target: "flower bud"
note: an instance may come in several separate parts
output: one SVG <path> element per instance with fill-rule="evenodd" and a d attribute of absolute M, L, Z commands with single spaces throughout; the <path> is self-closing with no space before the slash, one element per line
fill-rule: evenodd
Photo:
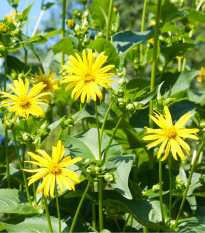
<path fill-rule="evenodd" d="M 124 78 L 120 78 L 118 82 L 119 86 L 122 86 L 126 84 L 126 80 Z"/>
<path fill-rule="evenodd" d="M 28 133 L 27 132 L 23 132 L 22 135 L 22 139 L 26 142 L 31 141 L 32 140 L 32 136 Z"/>
<path fill-rule="evenodd" d="M 121 88 L 120 88 L 117 93 L 117 94 L 119 97 L 123 97 L 124 95 L 124 90 Z"/>
<path fill-rule="evenodd" d="M 205 128 L 205 120 L 203 118 L 200 123 L 200 126 L 201 128 Z"/>
<path fill-rule="evenodd" d="M 159 191 L 160 187 L 160 185 L 158 184 L 154 185 L 153 184 L 152 191 L 156 192 Z"/>
<path fill-rule="evenodd" d="M 73 10 L 73 15 L 79 17 L 80 17 L 81 14 L 79 14 L 81 13 L 76 10 Z"/>
<path fill-rule="evenodd" d="M 114 175 L 109 173 L 106 173 L 104 177 L 105 181 L 109 183 L 111 183 L 115 181 Z"/>
<path fill-rule="evenodd" d="M 120 108 L 124 107 L 125 105 L 124 99 L 122 98 L 118 98 L 117 102 Z"/>
<path fill-rule="evenodd" d="M 128 104 L 126 107 L 127 110 L 131 112 L 135 111 L 134 110 L 134 105 L 132 104 Z"/>
<path fill-rule="evenodd" d="M 69 29 L 74 29 L 75 27 L 75 21 L 72 19 L 68 19 L 67 21 L 67 25 Z"/>

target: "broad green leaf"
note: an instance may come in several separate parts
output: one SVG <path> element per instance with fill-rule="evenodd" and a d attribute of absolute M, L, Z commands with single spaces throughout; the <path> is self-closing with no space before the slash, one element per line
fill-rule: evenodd
<path fill-rule="evenodd" d="M 197 205 L 196 198 L 195 196 L 188 196 L 190 197 L 186 197 L 187 202 L 188 201 L 193 214 L 195 214 L 197 209 Z"/>
<path fill-rule="evenodd" d="M 53 50 L 54 54 L 55 55 L 60 52 L 63 52 L 69 55 L 72 54 L 73 54 L 73 50 L 72 39 L 71 37 L 66 37 L 62 39 L 53 46 Z"/>
<path fill-rule="evenodd" d="M 21 72 L 25 71 L 23 72 L 26 73 L 29 71 L 29 67 L 27 66 L 16 57 L 9 55 L 7 57 L 7 61 L 8 69 L 10 70 L 14 69 L 16 71 Z"/>
<path fill-rule="evenodd" d="M 30 11 L 32 6 L 33 6 L 33 3 L 23 11 L 21 17 L 22 21 L 26 20 Z"/>
<path fill-rule="evenodd" d="M 39 216 L 16 216 L 10 219 L 5 222 L 2 222 L 2 223 L 8 232 L 12 232 L 39 233 L 45 233 L 50 232 L 50 230 L 48 224 L 46 214 Z M 59 227 L 58 218 L 51 216 L 51 222 L 53 230 L 53 232 L 59 232 Z M 62 232 L 68 232 L 68 228 L 66 224 L 62 221 L 61 222 Z"/>
<path fill-rule="evenodd" d="M 167 47 L 166 47 L 161 51 L 165 58 L 167 64 L 171 61 L 177 56 L 182 56 L 188 51 L 196 45 L 189 43 L 178 43 L 176 44 L 171 45 L 173 46 Z"/>
<path fill-rule="evenodd" d="M 90 129 L 73 136 L 66 135 L 65 143 L 64 145 L 71 153 L 77 157 L 87 158 L 91 160 L 97 160 L 99 159 L 98 154 L 98 138 L 97 129 L 93 128 Z M 122 149 L 120 145 L 119 145 L 114 141 L 113 141 L 109 151 L 110 156 L 111 155 L 118 155 L 122 154 Z M 103 153 L 107 145 L 110 137 L 105 134 L 103 134 L 103 136 L 101 146 L 101 152 Z"/>
<path fill-rule="evenodd" d="M 199 73 L 199 71 L 193 70 L 191 71 L 186 71 L 179 73 L 165 73 L 162 78 L 162 83 L 164 80 L 164 82 L 161 88 L 161 92 L 164 93 L 169 91 L 171 86 L 171 91 L 172 95 L 178 92 L 185 90 L 189 88 L 192 81 Z"/>
<path fill-rule="evenodd" d="M 44 11 L 48 9 L 53 6 L 53 5 L 58 3 L 62 1 L 63 0 L 61 0 L 57 1 L 53 2 L 55 3 L 51 2 L 47 2 L 46 4 L 42 4 L 42 10 L 44 10 Z"/>
<path fill-rule="evenodd" d="M 186 11 L 188 19 L 192 21 L 197 21 L 202 24 L 205 24 L 205 13 L 198 11 L 197 11 L 193 9 L 189 9 Z"/>
<path fill-rule="evenodd" d="M 28 214 L 39 213 L 41 209 L 37 208 L 31 207 L 28 203 L 27 199 L 25 198 L 24 193 L 18 190 L 14 189 L 0 189 L 0 212 L 5 213 L 13 213 L 24 214 Z"/>
<path fill-rule="evenodd" d="M 94 0 L 92 3 L 90 11 L 91 16 L 94 21 L 93 25 L 95 29 L 96 28 L 97 28 L 101 30 L 105 28 L 106 24 L 105 17 L 103 13 L 104 12 L 106 16 L 108 14 L 109 0 Z"/>
<path fill-rule="evenodd" d="M 98 53 L 105 52 L 105 55 L 109 57 L 108 58 L 106 64 L 106 65 L 109 64 L 115 65 L 115 68 L 118 68 L 119 64 L 119 57 L 117 52 L 115 48 L 110 42 L 106 40 L 101 38 L 90 42 L 87 47 L 97 51 Z"/>
<path fill-rule="evenodd" d="M 177 228 L 174 230 L 177 232 L 198 232 L 196 233 L 204 232 L 205 226 L 205 217 L 203 216 L 195 216 L 193 217 L 187 218 L 179 220 L 179 222 Z"/>
<path fill-rule="evenodd" d="M 140 44 L 148 40 L 149 35 L 153 32 L 151 31 L 141 32 L 123 31 L 125 32 L 120 32 L 115 34 L 113 38 L 113 44 L 116 49 L 120 55 L 120 65 L 121 67 L 124 63 L 124 61 L 128 51 L 135 46 Z"/>
<path fill-rule="evenodd" d="M 53 61 L 54 53 L 52 48 L 53 47 L 49 48 L 44 57 L 42 61 L 42 63 L 45 74 L 48 74 L 50 69 L 51 62 Z"/>
<path fill-rule="evenodd" d="M 108 159 L 110 160 L 106 161 L 106 168 L 111 170 L 114 169 L 114 175 L 116 178 L 115 183 L 110 185 L 113 187 L 113 188 L 126 198 L 128 199 L 132 199 L 132 196 L 129 189 L 128 184 L 128 180 L 129 176 L 132 166 L 134 158 L 134 155 L 130 154 L 126 154 L 128 155 L 116 156 L 114 156 Z"/>

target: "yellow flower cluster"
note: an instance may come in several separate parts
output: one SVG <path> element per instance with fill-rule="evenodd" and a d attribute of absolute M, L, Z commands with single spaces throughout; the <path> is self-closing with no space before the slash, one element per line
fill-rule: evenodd
<path fill-rule="evenodd" d="M 0 33 L 6 33 L 8 29 L 7 30 L 7 25 L 4 23 L 0 25 Z"/>
<path fill-rule="evenodd" d="M 205 80 L 205 67 L 201 67 L 201 72 L 197 78 L 198 83 L 199 82 L 203 82 L 201 81 Z"/>

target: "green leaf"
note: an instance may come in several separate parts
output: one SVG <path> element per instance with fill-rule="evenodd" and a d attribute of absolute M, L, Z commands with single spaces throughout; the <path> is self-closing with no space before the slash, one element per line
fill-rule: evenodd
<path fill-rule="evenodd" d="M 197 216 L 189 218 L 179 220 L 179 222 L 177 228 L 175 228 L 175 231 L 178 232 L 195 232 L 197 233 L 204 232 L 205 226 L 205 217 L 203 216 Z"/>
<path fill-rule="evenodd" d="M 42 65 L 45 73 L 48 74 L 50 69 L 50 66 L 53 60 L 54 54 L 52 47 L 51 48 L 50 47 L 44 57 L 44 59 L 42 61 Z"/>
<path fill-rule="evenodd" d="M 33 6 L 33 2 L 30 6 L 25 9 L 22 13 L 21 18 L 23 21 L 26 20 L 30 11 L 32 6 Z"/>
<path fill-rule="evenodd" d="M 58 3 L 62 1 L 63 0 L 58 0 L 60 1 L 57 1 L 53 3 L 54 2 L 49 2 L 45 4 L 42 4 L 42 10 L 44 10 L 44 11 L 48 9 L 53 6 L 53 5 Z"/>
<path fill-rule="evenodd" d="M 5 213 L 13 213 L 24 214 L 28 214 L 39 213 L 41 209 L 32 207 L 28 204 L 26 197 L 25 199 L 24 193 L 19 191 L 20 190 L 12 189 L 0 189 L 0 212 Z"/>
<path fill-rule="evenodd" d="M 48 224 L 46 215 L 43 215 L 39 216 L 16 216 L 10 219 L 5 222 L 2 222 L 2 223 L 8 232 L 23 232 L 28 233 L 26 232 L 33 233 L 41 233 L 46 232 L 44 233 L 50 232 L 50 230 Z M 51 222 L 53 230 L 53 232 L 59 232 L 59 227 L 58 218 L 51 216 Z M 68 232 L 68 228 L 66 224 L 62 221 L 61 222 L 62 232 Z"/>
<path fill-rule="evenodd" d="M 192 21 L 197 21 L 202 24 L 205 24 L 205 13 L 198 11 L 197 11 L 193 9 L 189 9 L 186 11 L 188 19 Z"/>
<path fill-rule="evenodd" d="M 190 197 L 186 197 L 187 202 L 188 201 L 193 214 L 195 214 L 197 209 L 197 205 L 196 198 L 195 196 L 188 196 Z"/>
<path fill-rule="evenodd" d="M 106 65 L 109 64 L 115 65 L 115 68 L 118 68 L 119 66 L 119 57 L 117 52 L 114 46 L 108 41 L 104 39 L 101 38 L 90 42 L 87 47 L 97 51 L 98 53 L 105 52 L 105 55 L 109 57 L 108 58 L 106 64 Z"/>
<path fill-rule="evenodd" d="M 132 199 L 132 196 L 128 186 L 128 180 L 129 176 L 132 166 L 134 158 L 134 155 L 130 154 L 126 154 L 128 155 L 116 156 L 114 156 L 110 158 L 109 159 L 105 164 L 107 169 L 115 169 L 114 173 L 113 173 L 116 178 L 115 183 L 110 185 L 113 187 L 113 188 L 126 198 L 128 199 Z"/>
<path fill-rule="evenodd" d="M 164 82 L 161 88 L 161 93 L 169 92 L 171 86 L 171 91 L 172 95 L 178 92 L 185 90 L 189 88 L 192 81 L 200 72 L 200 71 L 193 70 L 191 71 L 186 71 L 179 73 L 180 72 L 174 73 L 168 73 L 170 72 L 164 73 L 164 74 L 162 78 L 162 83 L 164 80 Z"/>
<path fill-rule="evenodd" d="M 92 128 L 88 130 L 80 133 L 74 136 L 72 136 L 66 135 L 64 146 L 73 154 L 77 157 L 87 158 L 91 160 L 98 160 L 98 138 L 97 129 L 93 128 Z M 122 154 L 122 147 L 119 145 L 114 141 L 113 141 L 109 151 L 110 156 L 111 155 L 118 155 Z M 102 142 L 101 144 L 101 148 L 102 154 L 105 149 L 107 145 L 110 137 L 105 134 L 103 134 Z"/>
<path fill-rule="evenodd" d="M 29 67 L 27 66 L 17 58 L 13 56 L 9 55 L 7 57 L 7 63 L 8 67 L 10 70 L 14 69 L 15 71 L 27 73 L 29 71 Z"/>
<path fill-rule="evenodd" d="M 188 51 L 196 45 L 189 43 L 178 43 L 176 44 L 171 45 L 173 46 L 167 47 L 166 47 L 161 51 L 165 58 L 166 62 L 167 65 L 170 61 L 171 61 L 177 56 L 182 56 Z"/>
<path fill-rule="evenodd" d="M 69 55 L 74 54 L 73 49 L 72 38 L 70 37 L 66 37 L 62 39 L 53 46 L 53 50 L 54 54 L 55 55 L 60 52 L 63 52 Z"/>
<path fill-rule="evenodd" d="M 91 16 L 94 21 L 93 26 L 93 27 L 98 29 L 101 30 L 105 28 L 106 27 L 106 23 L 105 18 L 103 12 L 104 12 L 106 16 L 108 14 L 109 0 L 94 0 L 92 3 L 90 11 Z"/>
<path fill-rule="evenodd" d="M 124 63 L 124 60 L 128 51 L 135 46 L 140 44 L 148 40 L 149 35 L 153 32 L 151 31 L 141 32 L 135 33 L 137 32 L 128 31 L 124 31 L 126 32 L 120 32 L 115 34 L 113 38 L 113 44 L 116 49 L 120 55 L 120 63 L 121 67 Z"/>

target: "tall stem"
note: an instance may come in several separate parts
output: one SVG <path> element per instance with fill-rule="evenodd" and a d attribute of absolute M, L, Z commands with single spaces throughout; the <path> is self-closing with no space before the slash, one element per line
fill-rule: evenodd
<path fill-rule="evenodd" d="M 6 160 L 7 174 L 8 184 L 8 188 L 10 188 L 10 170 L 9 165 L 8 150 L 8 131 L 9 130 L 5 129 L 5 146 Z M 6 88 L 7 76 L 7 50 L 5 50 L 4 55 L 4 92 L 6 92 Z"/>
<path fill-rule="evenodd" d="M 28 184 L 25 172 L 24 172 L 21 158 L 20 157 L 18 148 L 16 138 L 15 130 L 14 129 L 13 134 L 14 140 L 16 151 L 20 166 L 20 170 L 22 171 L 23 178 L 26 190 L 27 198 L 29 202 L 29 203 L 32 207 L 32 204 L 29 191 L 28 186 Z"/>
<path fill-rule="evenodd" d="M 100 135 L 100 141 L 102 144 L 102 138 L 105 125 L 107 118 L 112 106 L 114 103 L 115 102 L 111 101 L 106 113 L 102 124 Z"/>
<path fill-rule="evenodd" d="M 55 181 L 55 189 L 56 203 L 58 216 L 59 226 L 59 232 L 61 233 L 61 220 L 60 213 L 59 202 L 57 188 L 57 184 Z"/>
<path fill-rule="evenodd" d="M 157 57 L 158 42 L 159 34 L 159 28 L 160 16 L 161 4 L 162 0 L 158 0 L 157 11 L 156 20 L 156 24 L 154 34 L 154 42 L 153 55 L 153 59 L 152 68 L 151 77 L 150 92 L 153 91 L 153 90 L 155 86 L 155 79 L 157 67 L 158 58 Z M 150 114 L 149 120 L 149 124 L 150 128 L 153 128 L 153 122 L 151 118 L 151 117 L 153 114 L 153 100 L 150 101 L 149 112 L 149 116 Z M 153 167 L 153 152 L 150 156 L 150 161 L 152 161 L 152 163 L 150 165 L 151 170 Z"/>
<path fill-rule="evenodd" d="M 32 33 L 32 38 L 34 36 L 40 23 L 42 17 L 45 11 L 46 10 L 41 10 L 40 14 L 34 29 Z"/>
<path fill-rule="evenodd" d="M 171 219 L 172 205 L 172 182 L 171 167 L 171 161 L 172 157 L 170 156 L 168 157 L 169 165 L 169 188 L 170 192 L 169 197 L 169 226 L 170 224 Z"/>
<path fill-rule="evenodd" d="M 47 199 L 43 194 L 44 200 L 44 204 L 46 215 L 49 228 L 50 232 L 51 233 L 53 233 L 53 231 L 51 223 L 49 211 L 47 203 Z"/>
<path fill-rule="evenodd" d="M 78 215 L 82 205 L 84 199 L 89 188 L 91 181 L 90 182 L 89 180 L 86 188 L 82 196 L 79 204 L 74 217 L 71 227 L 69 232 L 72 233 L 74 229 Z"/>
<path fill-rule="evenodd" d="M 95 203 L 92 202 L 92 226 L 95 230 L 96 228 L 96 212 Z M 91 191 L 94 192 L 94 181 L 91 185 Z"/>
<path fill-rule="evenodd" d="M 97 108 L 97 103 L 95 100 L 95 106 L 96 120 L 97 129 L 98 135 L 98 159 L 101 160 L 101 142 L 100 137 L 99 122 Z"/>
<path fill-rule="evenodd" d="M 110 41 L 109 40 L 110 34 L 111 21 L 112 19 L 113 5 L 114 0 L 110 0 L 109 5 L 108 18 L 107 27 L 106 36 L 106 40 Z"/>
<path fill-rule="evenodd" d="M 147 0 L 144 0 L 144 4 L 142 17 L 141 32 L 143 32 L 145 27 L 145 20 L 147 5 Z M 143 56 L 143 44 L 144 43 L 140 44 L 140 62 L 142 62 Z"/>
<path fill-rule="evenodd" d="M 98 182 L 98 186 L 99 198 L 99 226 L 100 232 L 102 231 L 104 227 L 103 224 L 104 226 L 103 219 L 103 211 L 102 213 L 103 205 L 103 181 L 101 177 Z"/>
<path fill-rule="evenodd" d="M 181 65 L 182 61 L 181 63 L 182 59 L 181 57 L 178 57 L 178 72 L 181 72 Z"/>
<path fill-rule="evenodd" d="M 62 16 L 62 40 L 65 36 L 65 22 L 66 8 L 66 0 L 63 0 L 62 11 L 63 15 Z M 64 53 L 62 50 L 61 57 L 61 65 L 64 65 Z"/>
<path fill-rule="evenodd" d="M 103 215 L 102 208 L 103 192 L 103 184 L 102 186 L 103 182 L 101 177 L 98 181 L 98 189 L 99 205 L 99 223 L 100 231 L 102 231 L 103 227 Z M 97 108 L 97 102 L 95 102 L 95 109 L 96 117 L 96 121 L 98 136 L 98 157 L 100 161 L 101 159 L 101 142 L 100 137 L 99 124 Z"/>
<path fill-rule="evenodd" d="M 27 15 L 25 26 L 26 26 L 25 33 L 27 37 L 28 35 L 28 16 Z M 28 52 L 25 48 L 25 55 L 24 59 L 26 66 L 27 64 L 27 60 Z M 29 0 L 27 0 L 26 4 L 26 8 L 28 8 L 29 4 Z"/>
<path fill-rule="evenodd" d="M 162 218 L 162 222 L 164 223 L 164 214 L 163 205 L 162 190 L 162 163 L 160 159 L 159 160 L 159 182 L 160 188 L 159 192 L 160 196 L 160 206 Z"/>
<path fill-rule="evenodd" d="M 174 228 L 176 227 L 179 220 L 179 218 L 182 212 L 184 205 L 187 195 L 190 185 L 194 170 L 195 170 L 195 167 L 198 160 L 201 152 L 203 148 L 205 143 L 203 142 L 202 142 L 198 151 L 195 158 L 192 166 L 191 171 L 189 175 L 189 177 L 187 183 L 187 184 L 183 197 L 178 213 L 175 223 L 173 227 Z"/>

